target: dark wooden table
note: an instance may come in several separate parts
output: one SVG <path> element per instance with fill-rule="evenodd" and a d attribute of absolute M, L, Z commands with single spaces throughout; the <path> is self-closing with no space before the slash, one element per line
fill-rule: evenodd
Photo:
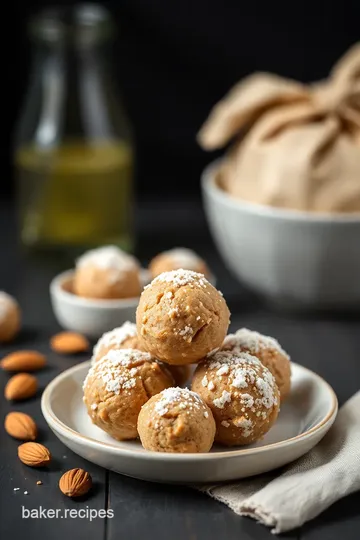
<path fill-rule="evenodd" d="M 0 396 L 1 418 L 12 409 L 27 412 L 35 418 L 41 430 L 39 441 L 47 445 L 55 459 L 48 471 L 28 468 L 17 459 L 18 442 L 10 438 L 0 425 L 0 540 L 35 539 L 138 540 L 191 540 L 246 539 L 263 540 L 273 538 L 268 530 L 249 519 L 239 517 L 225 506 L 190 488 L 149 483 L 117 475 L 89 463 L 68 450 L 48 429 L 40 410 L 40 390 L 36 398 L 16 405 L 9 404 Z M 360 318 L 328 315 L 298 316 L 273 311 L 242 289 L 227 272 L 215 252 L 197 205 L 189 204 L 185 207 L 185 214 L 167 205 L 159 208 L 155 224 L 153 206 L 147 206 L 141 210 L 139 223 L 140 237 L 138 252 L 144 262 L 156 252 L 174 245 L 186 244 L 192 246 L 208 259 L 218 278 L 219 287 L 227 298 L 232 314 L 231 330 L 245 325 L 277 337 L 296 361 L 316 371 L 334 387 L 341 404 L 360 388 Z M 24 312 L 24 328 L 15 343 L 1 347 L 1 355 L 20 348 L 32 348 L 47 353 L 49 366 L 38 375 L 41 389 L 58 373 L 84 359 L 84 357 L 62 357 L 49 350 L 49 337 L 59 330 L 51 310 L 48 294 L 48 285 L 51 278 L 63 263 L 52 260 L 30 260 L 21 256 L 15 248 L 14 228 L 11 223 L 11 213 L 1 210 L 0 215 L 1 255 L 0 260 L 0 288 L 16 295 Z M 321 516 L 297 530 L 282 537 L 312 540 L 360 540 L 360 492 L 335 504 Z M 83 467 L 91 473 L 94 481 L 94 488 L 90 496 L 83 500 L 78 501 L 65 498 L 58 489 L 58 480 L 64 471 L 74 467 Z M 22 507 L 29 509 L 50 508 L 62 510 L 66 508 L 113 509 L 113 519 L 98 518 L 91 521 L 85 518 L 31 519 L 22 518 Z M 6 374 L 0 372 L 0 385 L 2 389 L 8 378 Z M 41 486 L 36 485 L 37 480 L 44 482 Z"/>

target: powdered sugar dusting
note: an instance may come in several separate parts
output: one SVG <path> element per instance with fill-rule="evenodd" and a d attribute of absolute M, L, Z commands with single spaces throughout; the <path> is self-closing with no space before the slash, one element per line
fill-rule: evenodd
<path fill-rule="evenodd" d="M 120 273 L 136 269 L 138 269 L 138 264 L 135 258 L 115 246 L 110 245 L 91 250 L 82 255 L 76 262 L 76 268 L 82 268 L 88 266 L 94 266 L 101 269 L 116 271 Z"/>
<path fill-rule="evenodd" d="M 237 427 L 242 429 L 242 436 L 246 438 L 250 436 L 252 434 L 253 428 L 253 423 L 251 420 L 244 417 L 240 417 L 242 418 L 236 418 L 233 420 L 233 424 Z"/>
<path fill-rule="evenodd" d="M 232 386 L 239 389 L 246 388 L 248 385 L 247 381 L 246 376 L 248 373 L 247 369 L 241 368 L 239 367 L 236 371 L 235 375 L 231 383 Z"/>
<path fill-rule="evenodd" d="M 227 364 L 225 364 L 219 368 L 216 373 L 219 376 L 230 373 L 229 372 L 229 365 Z"/>
<path fill-rule="evenodd" d="M 290 357 L 282 348 L 279 343 L 275 338 L 261 334 L 255 331 L 250 330 L 246 328 L 241 328 L 234 334 L 229 334 L 225 339 L 222 348 L 224 350 L 246 350 L 253 354 L 259 353 L 262 349 L 272 349 L 288 358 Z"/>
<path fill-rule="evenodd" d="M 218 408 L 221 409 L 223 409 L 226 403 L 230 403 L 231 401 L 231 393 L 225 390 L 224 389 L 220 397 L 213 400 L 213 404 Z"/>
<path fill-rule="evenodd" d="M 177 307 L 173 307 L 175 308 L 171 308 L 168 313 L 169 317 L 170 318 L 172 319 L 177 317 L 179 314 L 179 308 Z"/>
<path fill-rule="evenodd" d="M 254 356 L 246 352 L 242 352 L 237 349 L 233 351 L 220 351 L 214 354 L 205 361 L 206 372 L 202 379 L 202 386 L 206 386 L 207 390 L 214 393 L 212 400 L 214 406 L 219 409 L 223 409 L 234 401 L 240 403 L 242 416 L 235 419 L 222 420 L 221 425 L 225 427 L 232 425 L 242 429 L 242 437 L 249 437 L 254 429 L 253 421 L 250 415 L 254 414 L 266 421 L 269 410 L 276 406 L 278 401 L 278 394 L 275 380 L 270 371 Z"/>
<path fill-rule="evenodd" d="M 160 416 L 164 416 L 171 411 L 172 407 L 177 406 L 187 412 L 197 410 L 202 410 L 206 419 L 208 414 L 206 406 L 198 394 L 186 388 L 175 387 L 173 388 L 168 388 L 164 390 L 159 394 L 160 398 L 156 403 L 153 410 Z"/>
<path fill-rule="evenodd" d="M 183 329 L 176 331 L 175 332 L 186 340 L 192 336 L 194 332 L 192 328 L 190 326 L 186 325 Z"/>
<path fill-rule="evenodd" d="M 255 401 L 252 395 L 251 395 L 247 393 L 242 393 L 241 396 L 240 400 L 242 404 L 243 404 L 245 408 L 252 409 L 254 405 Z"/>
<path fill-rule="evenodd" d="M 235 351 L 236 352 L 228 351 L 219 351 L 211 356 L 206 362 L 210 370 L 219 369 L 225 365 L 229 366 L 229 371 L 231 375 L 235 368 L 240 366 L 251 369 L 254 366 L 262 366 L 262 363 L 254 356 L 250 354 L 245 352 Z"/>
<path fill-rule="evenodd" d="M 85 389 L 90 379 L 95 378 L 100 378 L 104 384 L 106 391 L 118 394 L 123 390 L 128 390 L 136 386 L 136 379 L 139 375 L 138 367 L 145 362 L 155 361 L 153 357 L 148 353 L 132 349 L 120 349 L 116 350 L 111 350 L 103 357 L 91 367 L 85 380 L 82 388 Z"/>
<path fill-rule="evenodd" d="M 114 329 L 108 332 L 104 333 L 95 346 L 93 350 L 93 354 L 92 361 L 94 361 L 96 357 L 102 348 L 107 348 L 111 347 L 114 348 L 119 347 L 129 338 L 136 337 L 137 333 L 136 326 L 135 324 L 128 321 L 126 321 L 122 326 Z"/>
<path fill-rule="evenodd" d="M 153 283 L 161 282 L 164 283 L 170 283 L 175 286 L 178 287 L 189 285 L 192 287 L 196 286 L 205 288 L 210 285 L 206 278 L 205 278 L 203 274 L 190 270 L 179 269 L 174 271 L 165 272 L 156 277 L 152 282 Z M 151 284 L 147 286 L 148 288 Z"/>
<path fill-rule="evenodd" d="M 258 405 L 258 404 L 262 405 L 268 409 L 272 408 L 274 404 L 274 379 L 272 375 L 269 370 L 265 370 L 262 377 L 258 377 L 256 381 L 256 385 L 262 397 L 255 400 L 255 404 Z"/>

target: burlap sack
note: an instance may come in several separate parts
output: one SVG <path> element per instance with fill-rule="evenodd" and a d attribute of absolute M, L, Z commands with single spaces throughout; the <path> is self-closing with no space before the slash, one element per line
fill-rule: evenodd
<path fill-rule="evenodd" d="M 328 79 L 312 85 L 305 85 L 265 73 L 254 74 L 239 83 L 214 108 L 199 133 L 198 140 L 203 148 L 209 150 L 217 149 L 234 140 L 218 171 L 218 176 L 223 187 L 235 197 L 257 203 L 286 208 L 320 212 L 360 212 L 360 43 L 352 48 L 334 67 Z"/>

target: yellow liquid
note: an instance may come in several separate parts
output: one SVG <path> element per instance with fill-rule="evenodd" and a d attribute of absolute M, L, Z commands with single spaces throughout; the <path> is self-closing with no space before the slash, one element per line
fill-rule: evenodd
<path fill-rule="evenodd" d="M 16 155 L 16 164 L 18 175 L 21 239 L 24 244 L 31 247 L 50 247 L 54 248 L 69 247 L 82 249 L 88 247 L 111 243 L 130 251 L 132 247 L 132 231 L 131 222 L 132 202 L 131 197 L 133 166 L 133 156 L 131 148 L 125 143 L 117 141 L 88 144 L 74 141 L 67 143 L 56 149 L 42 150 L 33 146 L 21 147 Z"/>

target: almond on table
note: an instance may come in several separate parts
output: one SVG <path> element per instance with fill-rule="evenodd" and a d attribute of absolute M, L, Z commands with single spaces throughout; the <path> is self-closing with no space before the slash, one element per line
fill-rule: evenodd
<path fill-rule="evenodd" d="M 91 489 L 92 485 L 92 479 L 89 473 L 84 470 L 79 468 L 75 468 L 68 471 L 64 473 L 60 479 L 59 483 L 59 487 L 63 494 L 69 497 L 79 497 L 84 495 Z"/>
<path fill-rule="evenodd" d="M 90 344 L 87 338 L 83 335 L 79 333 L 69 331 L 65 331 L 57 334 L 52 337 L 50 341 L 50 346 L 52 350 L 58 353 L 63 354 L 75 354 L 88 351 L 90 348 Z"/>
<path fill-rule="evenodd" d="M 46 363 L 46 357 L 41 353 L 36 351 L 30 350 L 23 350 L 14 352 L 7 355 L 2 359 L 0 363 L 0 367 L 5 371 L 11 372 L 28 371 L 35 371 L 40 369 L 44 367 Z"/>
<path fill-rule="evenodd" d="M 4 426 L 7 433 L 11 436 L 17 439 L 25 441 L 32 441 L 36 439 L 38 431 L 37 426 L 35 422 L 32 417 L 24 413 L 15 411 L 7 414 L 5 418 Z"/>
<path fill-rule="evenodd" d="M 18 456 L 21 461 L 26 465 L 32 467 L 41 467 L 46 465 L 50 463 L 51 459 L 51 455 L 49 451 L 46 447 L 41 444 L 33 442 L 26 442 L 18 447 Z"/>
<path fill-rule="evenodd" d="M 36 377 L 27 373 L 18 373 L 9 379 L 9 380 L 5 387 L 4 394 L 6 399 L 10 401 L 11 400 L 17 401 L 18 400 L 24 400 L 32 397 L 36 394 L 38 387 L 38 383 Z"/>

